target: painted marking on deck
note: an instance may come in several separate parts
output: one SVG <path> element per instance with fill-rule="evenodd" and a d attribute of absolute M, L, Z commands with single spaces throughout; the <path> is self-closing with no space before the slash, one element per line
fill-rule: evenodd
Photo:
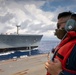
<path fill-rule="evenodd" d="M 29 69 L 25 69 L 27 70 L 20 71 L 16 73 L 12 74 L 13 75 L 23 75 L 27 74 Z"/>

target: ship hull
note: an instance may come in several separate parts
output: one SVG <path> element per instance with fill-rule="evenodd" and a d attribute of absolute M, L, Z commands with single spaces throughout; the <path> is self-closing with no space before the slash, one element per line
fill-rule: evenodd
<path fill-rule="evenodd" d="M 38 47 L 40 40 L 41 42 L 42 35 L 0 35 L 0 52 L 4 52 L 14 50 L 28 50 Z"/>

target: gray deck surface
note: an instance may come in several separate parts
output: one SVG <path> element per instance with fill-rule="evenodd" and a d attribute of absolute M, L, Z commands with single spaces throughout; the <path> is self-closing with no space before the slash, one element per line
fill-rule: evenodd
<path fill-rule="evenodd" d="M 45 63 L 47 60 L 47 54 L 42 54 L 40 55 L 33 56 L 22 58 L 20 58 L 16 60 L 17 59 L 13 59 L 4 61 L 0 61 L 0 75 L 46 75 L 45 64 Z"/>

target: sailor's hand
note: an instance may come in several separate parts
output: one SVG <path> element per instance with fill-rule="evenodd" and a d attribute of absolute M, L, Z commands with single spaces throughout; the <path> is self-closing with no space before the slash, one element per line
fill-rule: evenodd
<path fill-rule="evenodd" d="M 54 62 L 50 61 L 50 60 L 45 63 L 45 67 L 50 74 L 53 75 L 57 75 L 62 71 L 61 62 L 57 59 L 55 57 Z"/>

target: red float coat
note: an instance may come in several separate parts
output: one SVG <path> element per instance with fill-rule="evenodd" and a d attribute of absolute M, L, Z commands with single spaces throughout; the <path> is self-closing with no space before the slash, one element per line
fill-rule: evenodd
<path fill-rule="evenodd" d="M 62 69 L 66 71 L 71 73 L 76 74 L 76 71 L 67 69 L 66 66 L 66 62 L 69 57 L 71 52 L 72 52 L 73 49 L 76 44 L 76 32 L 75 31 L 71 31 L 67 33 L 67 37 L 63 40 L 61 42 L 55 49 L 56 52 L 57 50 L 56 56 L 55 54 L 55 58 L 59 59 L 62 65 Z M 51 75 L 51 74 L 47 72 L 47 74 L 45 75 Z M 76 63 L 76 62 L 75 61 L 75 63 Z"/>

